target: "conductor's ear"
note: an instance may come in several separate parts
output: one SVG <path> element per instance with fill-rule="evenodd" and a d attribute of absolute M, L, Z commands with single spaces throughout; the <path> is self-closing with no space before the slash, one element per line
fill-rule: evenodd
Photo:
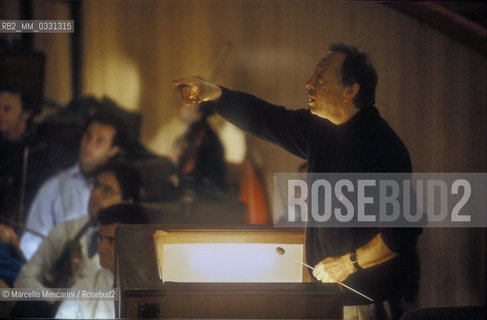
<path fill-rule="evenodd" d="M 348 103 L 349 102 L 353 101 L 353 100 L 358 93 L 359 91 L 360 86 L 356 83 L 355 83 L 351 86 L 346 88 L 343 94 L 343 101 Z"/>
<path fill-rule="evenodd" d="M 353 98 L 358 94 L 360 87 L 357 83 L 354 83 L 353 85 L 347 88 L 346 93 L 347 97 L 351 99 L 349 100 L 353 100 Z"/>

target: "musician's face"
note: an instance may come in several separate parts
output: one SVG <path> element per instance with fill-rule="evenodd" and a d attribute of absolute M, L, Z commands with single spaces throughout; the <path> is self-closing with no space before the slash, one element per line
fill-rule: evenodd
<path fill-rule="evenodd" d="M 98 230 L 100 237 L 100 241 L 98 246 L 98 250 L 100 262 L 100 265 L 104 268 L 110 269 L 114 273 L 115 249 L 115 236 L 116 228 L 118 227 L 118 223 L 114 224 L 106 225 L 99 225 Z"/>
<path fill-rule="evenodd" d="M 95 181 L 94 186 L 90 194 L 88 205 L 88 211 L 91 216 L 95 217 L 100 210 L 116 204 L 124 203 L 129 201 L 123 199 L 120 185 L 116 177 L 113 173 L 109 172 L 103 172 L 95 177 Z"/>
<path fill-rule="evenodd" d="M 335 119 L 340 116 L 344 102 L 344 93 L 347 88 L 342 85 L 340 79 L 341 68 L 346 55 L 338 52 L 329 52 L 319 62 L 312 77 L 306 82 L 308 104 L 312 113 L 335 123 Z"/>
<path fill-rule="evenodd" d="M 114 127 L 96 122 L 92 122 L 82 136 L 80 150 L 80 164 L 83 171 L 87 173 L 91 172 L 101 165 L 105 163 L 119 152 L 119 147 L 112 144 L 117 130 Z"/>
<path fill-rule="evenodd" d="M 14 141 L 18 139 L 22 136 L 25 131 L 26 127 L 26 123 L 28 119 L 30 114 L 23 111 L 22 105 L 21 98 L 20 94 L 15 94 L 4 91 L 0 93 L 0 131 L 5 139 Z"/>

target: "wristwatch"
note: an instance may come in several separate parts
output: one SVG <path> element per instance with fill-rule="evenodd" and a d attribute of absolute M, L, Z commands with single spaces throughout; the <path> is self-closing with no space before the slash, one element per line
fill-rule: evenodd
<path fill-rule="evenodd" d="M 358 263 L 358 257 L 355 250 L 353 250 L 350 254 L 350 260 L 357 271 L 359 271 L 363 270 Z"/>

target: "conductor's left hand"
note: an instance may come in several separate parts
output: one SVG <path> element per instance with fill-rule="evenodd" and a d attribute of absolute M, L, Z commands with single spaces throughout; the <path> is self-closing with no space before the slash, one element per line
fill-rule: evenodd
<path fill-rule="evenodd" d="M 355 267 L 353 265 L 350 260 L 348 255 L 344 255 L 337 257 L 330 257 L 323 260 L 314 267 L 313 276 L 318 280 L 325 283 L 340 283 L 347 279 L 350 275 L 356 271 Z"/>

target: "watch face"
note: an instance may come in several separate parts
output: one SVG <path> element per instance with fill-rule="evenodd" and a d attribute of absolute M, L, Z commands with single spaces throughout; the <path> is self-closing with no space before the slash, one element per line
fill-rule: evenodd
<path fill-rule="evenodd" d="M 352 252 L 350 255 L 350 260 L 353 262 L 357 262 L 357 257 L 355 252 Z"/>
<path fill-rule="evenodd" d="M 358 263 L 358 261 L 357 256 L 355 252 L 351 252 L 350 257 L 350 259 L 352 263 L 357 270 L 358 271 L 362 269 Z"/>

